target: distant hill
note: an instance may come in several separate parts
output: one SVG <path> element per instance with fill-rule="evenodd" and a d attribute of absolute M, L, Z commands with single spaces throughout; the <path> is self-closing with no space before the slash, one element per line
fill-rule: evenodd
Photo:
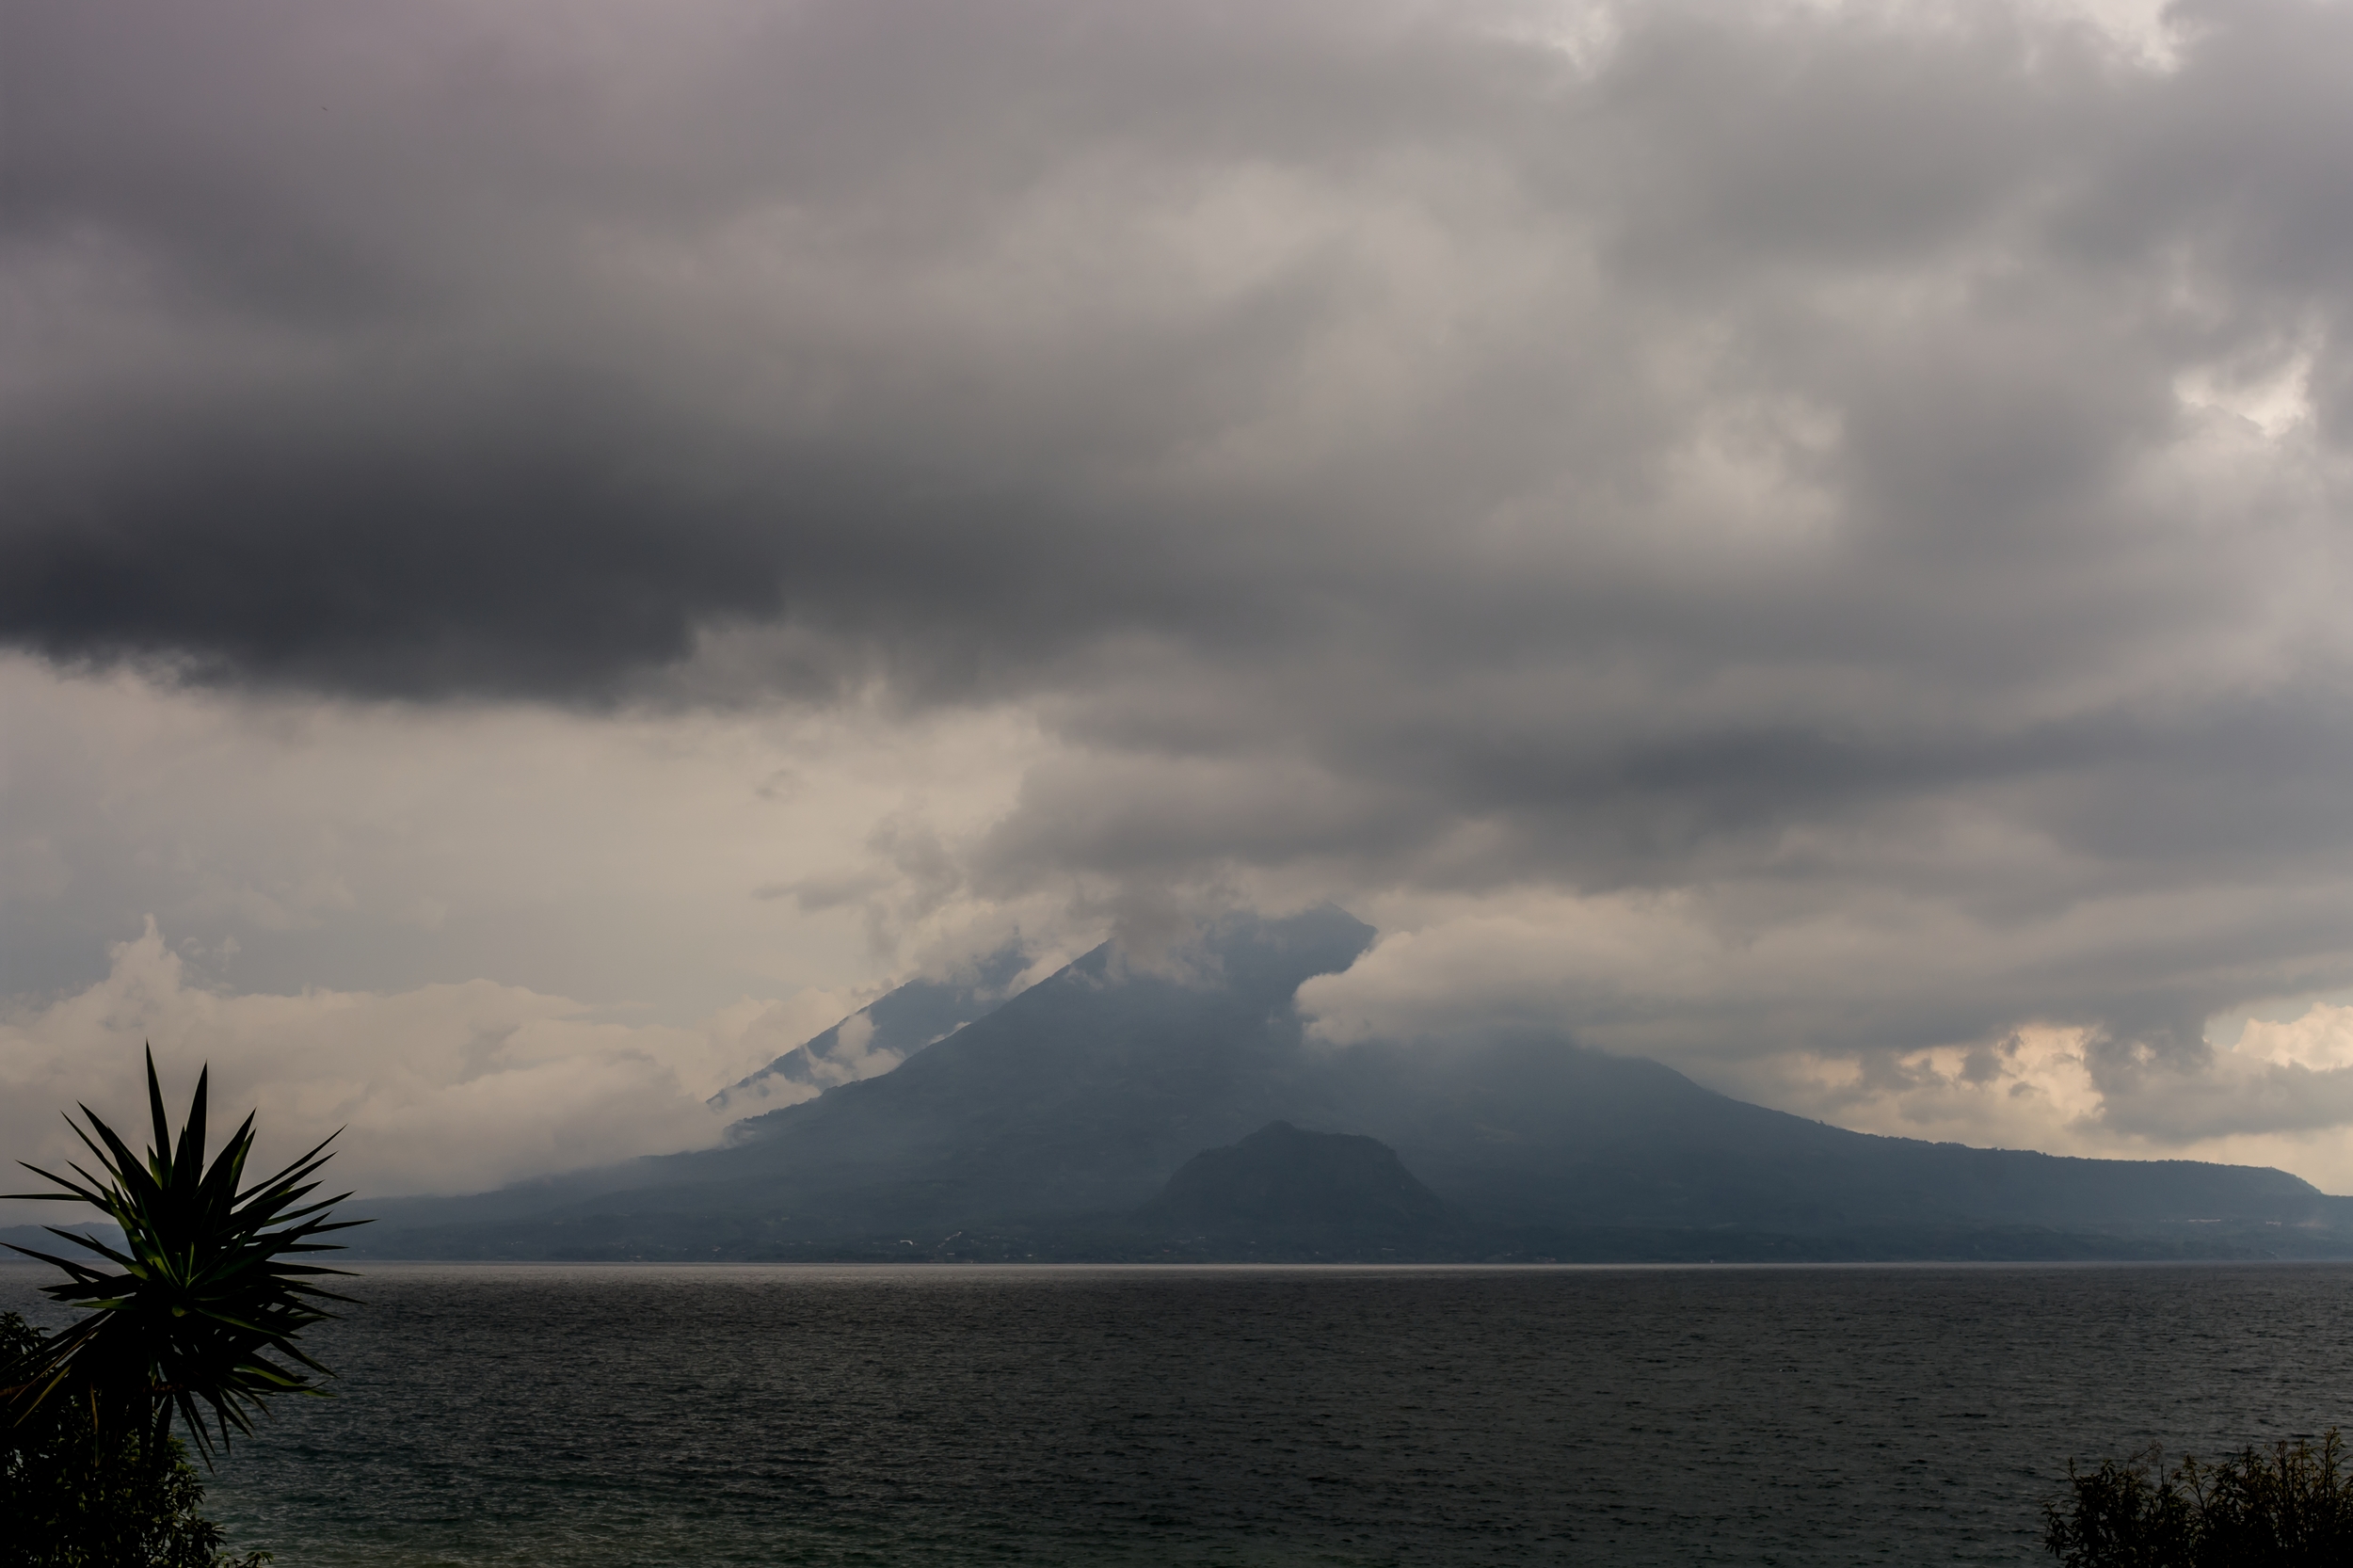
<path fill-rule="evenodd" d="M 1463 1227 L 1447 1205 L 1411 1174 L 1389 1147 L 1368 1136 L 1306 1131 L 1278 1120 L 1231 1145 L 1202 1151 L 1177 1169 L 1162 1191 L 1127 1219 L 1146 1251 L 1153 1245 L 1271 1255 L 1370 1256 L 1447 1246 Z"/>
<path fill-rule="evenodd" d="M 740 1123 L 729 1147 L 648 1160 L 470 1198 L 374 1204 L 387 1223 L 352 1234 L 356 1247 L 379 1256 L 548 1257 L 1167 1256 L 1130 1223 L 1193 1159 L 1281 1123 L 1375 1140 L 1464 1224 L 1449 1240 L 1415 1242 L 1429 1256 L 1683 1257 L 2057 1256 L 2353 1255 L 2352 1205 L 2276 1170 L 2176 1161 L 2089 1160 L 1864 1135 L 1724 1097 L 1657 1064 L 1609 1056 L 1546 1036 L 1441 1046 L 1330 1046 L 1307 1040 L 1292 997 L 1305 978 L 1346 968 L 1371 940 L 1371 929 L 1330 906 L 1284 920 L 1234 920 L 1210 932 L 1186 964 L 1162 972 L 1131 965 L 1107 945 L 907 1057 L 899 1067 Z"/>
<path fill-rule="evenodd" d="M 1360 1128 L 1389 1143 L 1438 1192 L 1497 1223 L 1530 1225 L 1745 1226 L 1805 1235 L 1892 1224 L 1974 1223 L 2095 1227 L 2233 1223 L 2334 1227 L 2353 1208 L 2279 1170 L 2193 1162 L 2090 1160 L 1859 1134 L 1709 1092 L 1664 1065 L 1529 1038 L 1449 1054 L 1376 1047 L 1347 1057 L 1319 1123 Z"/>
<path fill-rule="evenodd" d="M 95 1256 L 52 1234 L 48 1227 L 40 1224 L 0 1227 L 0 1246 L 23 1248 L 57 1256 L 86 1260 Z M 81 1220 L 75 1215 L 86 1211 L 60 1205 L 60 1217 L 54 1223 L 57 1228 L 84 1235 L 119 1251 L 123 1247 L 122 1231 L 111 1223 Z M 0 1263 L 30 1263 L 19 1251 L 0 1251 Z"/>

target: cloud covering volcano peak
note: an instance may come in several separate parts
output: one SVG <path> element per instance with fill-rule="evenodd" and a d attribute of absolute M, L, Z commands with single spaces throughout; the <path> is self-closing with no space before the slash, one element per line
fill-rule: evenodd
<path fill-rule="evenodd" d="M 2183 6 L 2124 22 L 2056 5 L 950 6 L 136 4 L 7 8 L 8 200 L 0 207 L 0 619 L 23 734 L 71 733 L 66 755 L 10 756 L 0 807 L 12 992 L 73 986 L 142 920 L 247 949 L 257 984 L 391 988 L 477 975 L 580 996 L 577 972 L 650 974 L 652 907 L 710 952 L 810 943 L 778 986 L 867 986 L 937 945 L 1216 905 L 1342 900 L 1392 935 L 1358 974 L 1317 983 L 1337 1031 L 1540 1019 L 1823 1114 L 1899 1117 L 1932 1058 L 2063 1035 L 2092 1087 L 2033 1135 L 2188 1138 L 2259 1122 L 2151 1111 L 2144 1077 L 2217 1072 L 2209 1016 L 2353 985 L 2346 513 L 2353 422 L 2353 116 L 2341 87 L 2353 10 L 2306 0 Z M 578 840 L 437 783 L 423 815 L 316 800 L 274 817 L 318 873 L 269 920 L 227 897 L 202 825 L 235 818 L 235 764 L 397 728 L 454 771 L 497 714 L 527 714 L 488 748 L 648 833 L 568 901 L 562 959 L 500 922 Z M 773 806 L 739 868 L 698 851 L 653 877 L 662 795 Z M 499 872 L 433 878 L 382 846 L 463 821 L 500 840 Z M 82 776 L 133 756 L 191 760 L 194 794 L 100 806 Z M 744 995 L 749 963 L 682 958 L 658 1005 L 681 1021 Z M 405 915 L 444 905 L 486 936 L 458 954 Z M 129 711 L 176 716 L 128 742 Z"/>

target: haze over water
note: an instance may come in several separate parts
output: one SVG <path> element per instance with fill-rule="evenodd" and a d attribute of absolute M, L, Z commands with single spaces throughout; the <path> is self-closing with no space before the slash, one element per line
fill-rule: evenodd
<path fill-rule="evenodd" d="M 334 1401 L 292 1401 L 222 1468 L 211 1495 L 237 1546 L 273 1549 L 283 1565 L 797 1563 L 2030 1563 L 2041 1559 L 2039 1503 L 2062 1486 L 2066 1464 L 2160 1444 L 2178 1454 L 2320 1432 L 2353 1409 L 2353 1265 L 1399 1270 L 390 1266 L 370 1269 L 356 1288 L 366 1304 L 315 1335 L 317 1352 L 343 1375 Z M 6 1304 L 31 1304 L 40 1270 L 0 1272 Z"/>

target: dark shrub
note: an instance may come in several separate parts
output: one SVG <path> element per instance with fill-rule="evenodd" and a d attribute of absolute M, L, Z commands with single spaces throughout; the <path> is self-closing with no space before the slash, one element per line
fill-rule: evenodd
<path fill-rule="evenodd" d="M 2345 1475 L 2340 1434 L 2332 1428 L 2316 1446 L 2305 1440 L 2247 1449 L 2210 1467 L 2188 1456 L 2169 1473 L 2156 1450 L 2084 1474 L 2070 1464 L 2070 1496 L 2045 1506 L 2047 1549 L 2069 1568 L 2337 1568 L 2353 1564 L 2353 1478 Z"/>
<path fill-rule="evenodd" d="M 18 1422 L 0 1421 L 0 1562 L 6 1568 L 256 1568 L 267 1553 L 232 1560 L 223 1554 L 221 1528 L 201 1515 L 202 1483 L 174 1439 L 162 1464 L 149 1463 L 139 1424 L 120 1424 L 103 1432 L 93 1425 L 88 1402 L 56 1399 L 32 1409 Z M 18 1313 L 0 1313 L 0 1389 L 20 1386 L 39 1362 L 44 1337 Z"/>

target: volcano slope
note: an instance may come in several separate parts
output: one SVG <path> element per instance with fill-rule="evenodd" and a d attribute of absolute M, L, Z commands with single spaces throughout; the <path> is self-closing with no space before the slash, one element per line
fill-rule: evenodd
<path fill-rule="evenodd" d="M 1401 1238 L 1399 1257 L 1577 1259 L 2353 1256 L 2353 1206 L 2278 1170 L 2190 1162 L 2080 1160 L 1860 1134 L 1726 1097 L 1655 1063 L 1615 1057 L 1541 1034 L 1452 1044 L 1331 1046 L 1309 1038 L 1292 998 L 1303 980 L 1346 968 L 1372 939 L 1372 929 L 1330 906 L 1281 920 L 1231 920 L 1179 961 L 1147 968 L 1105 945 L 882 1073 L 735 1125 L 728 1144 L 466 1197 L 360 1205 L 385 1222 L 356 1234 L 361 1253 L 377 1256 L 735 1258 L 1144 1258 L 1172 1256 L 1164 1224 L 1139 1216 L 1185 1162 L 1274 1124 L 1379 1140 L 1453 1217 Z"/>

